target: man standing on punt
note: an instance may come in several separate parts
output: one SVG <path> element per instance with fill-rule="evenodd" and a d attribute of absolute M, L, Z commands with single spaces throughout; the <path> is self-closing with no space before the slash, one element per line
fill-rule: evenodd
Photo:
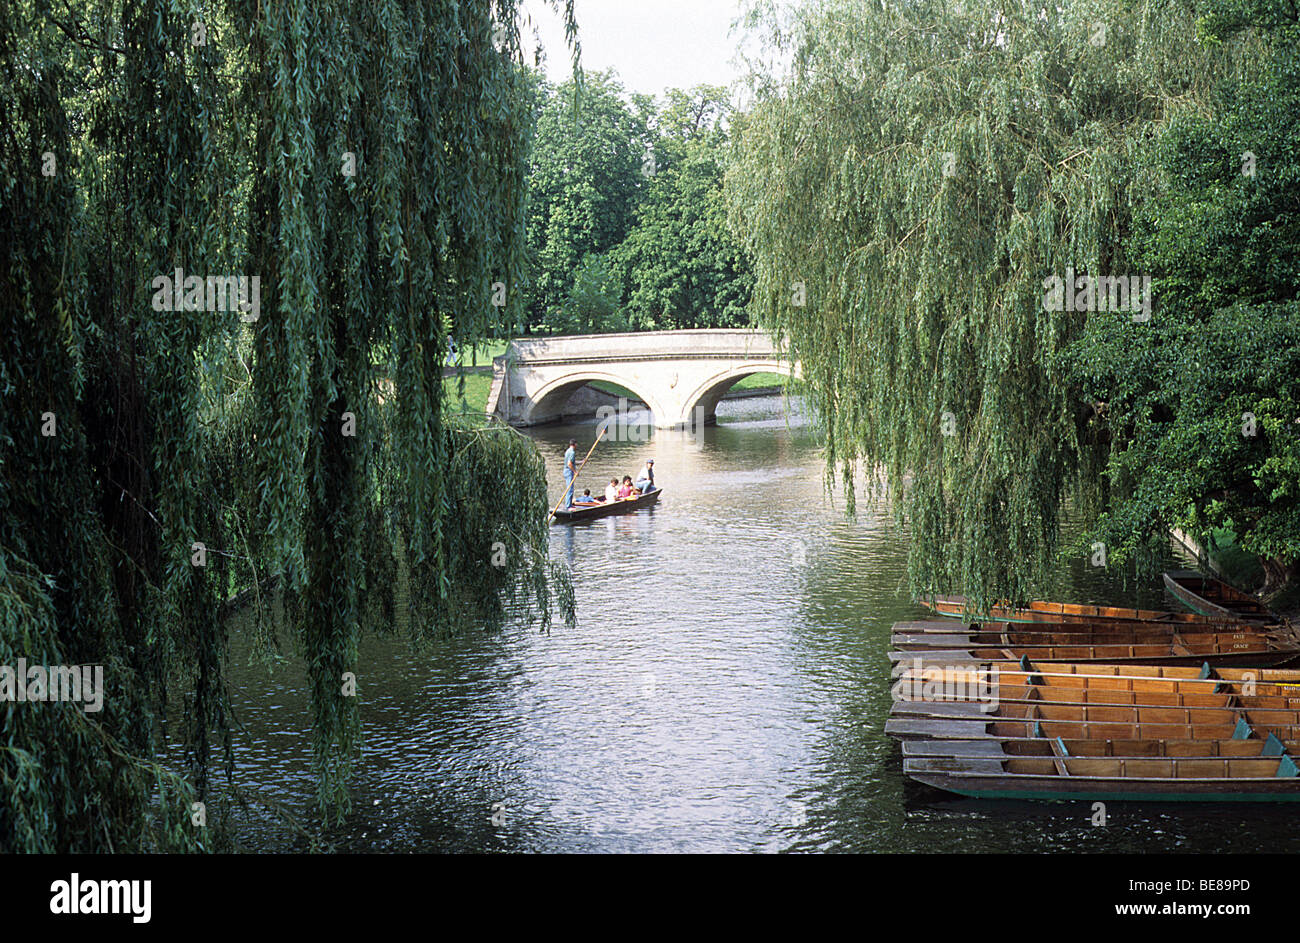
<path fill-rule="evenodd" d="M 565 455 L 564 474 L 566 490 L 564 500 L 564 506 L 567 510 L 573 506 L 573 496 L 574 480 L 576 473 L 576 440 L 570 438 Z"/>

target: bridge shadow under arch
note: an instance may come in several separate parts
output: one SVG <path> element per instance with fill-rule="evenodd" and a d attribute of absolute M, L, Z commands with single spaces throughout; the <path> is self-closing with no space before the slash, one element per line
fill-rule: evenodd
<path fill-rule="evenodd" d="M 788 363 L 765 360 L 731 367 L 707 379 L 687 395 L 683 402 L 683 414 L 681 418 L 684 425 L 695 425 L 702 419 L 705 424 L 716 422 L 716 409 L 719 402 L 735 384 L 746 377 L 761 373 L 774 373 L 790 378 L 797 378 L 800 373 Z"/>
<path fill-rule="evenodd" d="M 524 418 L 524 424 L 529 425 L 559 420 L 564 417 L 566 405 L 576 393 L 594 381 L 604 382 L 624 388 L 641 400 L 655 417 L 665 415 L 661 406 L 654 397 L 623 377 L 611 372 L 588 370 L 566 376 L 545 386 L 535 394 L 533 403 Z"/>

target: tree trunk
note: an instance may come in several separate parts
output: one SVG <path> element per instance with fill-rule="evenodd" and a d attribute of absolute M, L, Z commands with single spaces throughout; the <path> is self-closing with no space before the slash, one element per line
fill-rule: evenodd
<path fill-rule="evenodd" d="M 1261 558 L 1260 562 L 1265 572 L 1265 582 L 1259 593 L 1264 597 L 1268 598 L 1300 582 L 1300 561 L 1275 558 Z"/>

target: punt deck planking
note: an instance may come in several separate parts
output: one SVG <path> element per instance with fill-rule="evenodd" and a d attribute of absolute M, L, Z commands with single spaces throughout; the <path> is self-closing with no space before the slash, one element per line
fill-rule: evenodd
<path fill-rule="evenodd" d="M 990 703 L 979 703 L 954 683 L 970 681 L 971 671 L 958 668 L 914 668 L 897 671 L 896 700 L 886 733 L 903 741 L 904 771 L 909 778 L 946 791 L 977 798 L 1184 801 L 1300 801 L 1300 780 L 1293 754 L 1300 752 L 1300 671 L 1267 669 L 1252 672 L 1236 669 L 1068 665 L 1031 666 L 1027 661 L 989 665 L 984 678 L 995 682 Z"/>

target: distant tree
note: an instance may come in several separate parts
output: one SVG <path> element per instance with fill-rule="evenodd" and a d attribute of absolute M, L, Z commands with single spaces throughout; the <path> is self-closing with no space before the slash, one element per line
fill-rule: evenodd
<path fill-rule="evenodd" d="M 608 333 L 628 330 L 628 323 L 620 303 L 621 292 L 617 275 L 612 269 L 607 255 L 589 254 L 578 266 L 573 277 L 573 283 L 563 304 L 549 312 L 543 326 L 549 334 L 587 334 Z"/>
<path fill-rule="evenodd" d="M 645 97 L 624 100 L 624 88 L 611 73 L 587 73 L 576 103 L 572 83 L 540 87 L 540 107 L 530 166 L 526 232 L 531 271 L 525 327 L 539 327 L 566 302 L 579 264 L 589 255 L 605 253 L 624 241 L 646 189 L 647 178 L 640 172 L 652 141 L 647 122 L 649 106 Z"/>
<path fill-rule="evenodd" d="M 667 102 L 658 117 L 653 169 L 648 191 L 627 238 L 615 253 L 624 272 L 630 321 L 639 329 L 665 329 L 699 327 L 733 327 L 749 324 L 750 275 L 747 259 L 728 228 L 722 186 L 729 139 L 727 123 L 731 110 L 726 88 L 700 85 L 689 92 L 669 90 Z"/>

